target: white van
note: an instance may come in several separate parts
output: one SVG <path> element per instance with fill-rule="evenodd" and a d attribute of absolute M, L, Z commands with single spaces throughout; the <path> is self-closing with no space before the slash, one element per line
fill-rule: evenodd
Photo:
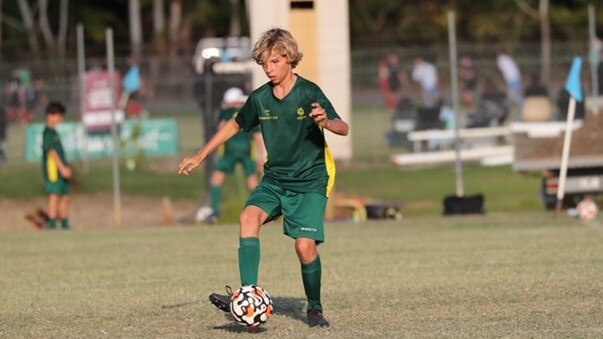
<path fill-rule="evenodd" d="M 219 70 L 213 69 L 217 73 L 234 73 L 243 72 L 248 68 L 251 61 L 251 57 L 252 45 L 249 37 L 226 37 L 222 38 L 203 38 L 198 43 L 192 60 L 194 71 L 200 75 L 205 71 L 205 62 L 211 59 L 218 61 L 215 65 L 220 65 Z"/>

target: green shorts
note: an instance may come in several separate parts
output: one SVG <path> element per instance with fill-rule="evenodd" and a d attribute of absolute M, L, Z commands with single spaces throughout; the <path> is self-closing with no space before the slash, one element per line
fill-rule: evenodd
<path fill-rule="evenodd" d="M 249 156 L 242 156 L 225 154 L 218 162 L 216 166 L 217 170 L 231 175 L 233 174 L 237 163 L 241 163 L 244 169 L 246 176 L 251 176 L 257 173 L 257 163 Z"/>
<path fill-rule="evenodd" d="M 60 178 L 55 182 L 46 182 L 46 192 L 49 194 L 53 194 L 61 196 L 70 194 L 71 192 L 71 186 L 69 182 L 61 178 Z"/>
<path fill-rule="evenodd" d="M 327 202 L 327 197 L 317 193 L 303 193 L 295 192 L 267 183 L 263 181 L 252 193 L 245 206 L 253 205 L 260 208 L 270 215 L 266 222 L 278 219 L 281 215 L 284 217 L 283 232 L 286 235 L 294 239 L 301 238 L 307 238 L 315 240 L 318 244 L 325 241 L 324 223 L 324 218 Z"/>

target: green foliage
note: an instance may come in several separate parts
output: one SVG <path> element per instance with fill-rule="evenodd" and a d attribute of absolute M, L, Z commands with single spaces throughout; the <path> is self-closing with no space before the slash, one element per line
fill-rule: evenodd
<path fill-rule="evenodd" d="M 520 1 L 531 9 L 529 13 L 518 5 L 519 1 L 475 1 L 463 0 L 451 2 L 443 2 L 438 0 L 416 1 L 388 1 L 350 0 L 350 23 L 352 39 L 356 41 L 374 41 L 378 39 L 398 42 L 400 44 L 433 44 L 446 41 L 448 28 L 446 14 L 450 10 L 455 11 L 457 18 L 457 33 L 461 42 L 501 42 L 514 43 L 520 41 L 539 41 L 540 35 L 539 19 L 533 15 L 538 12 L 539 1 Z M 563 40 L 584 39 L 587 35 L 587 1 L 574 0 L 572 1 L 550 1 L 549 14 L 554 40 Z M 602 22 L 601 8 L 597 8 L 597 21 Z"/>
<path fill-rule="evenodd" d="M 437 44 L 447 40 L 447 12 L 453 9 L 459 18 L 457 32 L 461 42 L 490 42 L 494 41 L 512 43 L 520 41 L 538 41 L 540 37 L 539 20 L 533 13 L 529 15 L 518 3 L 531 7 L 531 12 L 538 12 L 538 1 L 479 1 L 461 0 L 449 2 L 438 0 L 406 1 L 372 0 L 349 0 L 351 41 L 385 41 L 401 44 Z M 129 41 L 128 0 L 106 0 L 102 1 L 69 1 L 68 31 L 73 33 L 78 22 L 85 23 L 87 48 L 104 50 L 105 31 L 108 26 L 114 29 L 116 41 Z M 230 29 L 231 1 L 207 0 L 203 1 L 180 1 L 183 7 L 182 31 L 187 33 L 192 41 L 181 42 L 193 44 L 202 37 L 227 36 Z M 587 7 L 590 2 L 580 0 L 556 1 L 550 0 L 550 12 L 551 30 L 555 40 L 584 40 L 587 36 Z M 5 17 L 3 31 L 3 53 L 8 57 L 29 56 L 27 52 L 27 36 L 21 22 L 21 16 L 17 1 L 4 1 L 2 11 Z M 150 49 L 153 39 L 153 1 L 141 1 L 144 41 Z M 242 34 L 249 35 L 249 22 L 245 8 L 245 1 L 239 0 L 238 5 Z M 58 26 L 59 7 L 50 4 L 48 12 L 51 27 L 56 31 Z M 167 21 L 169 17 L 170 0 L 164 2 L 164 13 Z M 601 27 L 603 9 L 599 5 L 596 17 Z M 68 48 L 75 51 L 74 39 L 68 39 Z M 29 0 L 30 7 L 36 8 L 35 1 Z M 161 36 L 167 36 L 167 29 Z"/>

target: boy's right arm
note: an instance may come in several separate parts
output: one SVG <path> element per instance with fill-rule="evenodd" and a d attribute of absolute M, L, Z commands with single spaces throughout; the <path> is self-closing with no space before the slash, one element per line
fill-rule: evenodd
<path fill-rule="evenodd" d="M 200 149 L 194 156 L 184 158 L 182 162 L 180 163 L 178 173 L 188 176 L 191 172 L 202 164 L 209 155 L 241 131 L 242 130 L 234 118 L 224 124 L 205 146 Z"/>

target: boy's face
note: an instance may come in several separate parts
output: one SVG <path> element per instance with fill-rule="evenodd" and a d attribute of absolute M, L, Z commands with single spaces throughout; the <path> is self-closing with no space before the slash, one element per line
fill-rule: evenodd
<path fill-rule="evenodd" d="M 280 84 L 292 71 L 292 66 L 288 61 L 286 57 L 280 54 L 273 50 L 270 55 L 262 65 L 263 70 L 272 83 L 276 85 Z"/>
<path fill-rule="evenodd" d="M 64 119 L 64 114 L 57 113 L 53 113 L 51 114 L 47 114 L 46 118 L 47 120 L 47 124 L 51 126 L 55 126 L 61 123 Z"/>

